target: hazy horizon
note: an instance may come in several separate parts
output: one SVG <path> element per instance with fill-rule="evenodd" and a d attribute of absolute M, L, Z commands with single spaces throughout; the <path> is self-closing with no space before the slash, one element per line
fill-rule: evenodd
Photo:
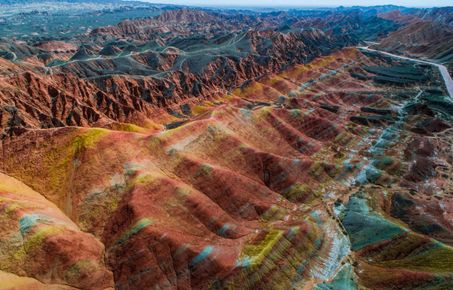
<path fill-rule="evenodd" d="M 293 0 L 281 0 L 277 4 L 275 0 L 229 0 L 227 4 L 226 2 L 221 0 L 139 0 L 139 1 L 162 4 L 169 4 L 195 6 L 211 6 L 234 7 L 314 7 L 334 7 L 343 6 L 347 7 L 352 6 L 369 6 L 392 5 L 411 7 L 440 7 L 453 6 L 453 0 L 441 0 L 431 1 L 427 4 L 428 1 L 414 0 L 416 1 L 406 0 L 396 0 L 392 1 L 384 0 L 376 0 L 372 1 L 368 0 L 355 0 L 351 1 L 331 0 L 311 0 L 307 1 Z"/>

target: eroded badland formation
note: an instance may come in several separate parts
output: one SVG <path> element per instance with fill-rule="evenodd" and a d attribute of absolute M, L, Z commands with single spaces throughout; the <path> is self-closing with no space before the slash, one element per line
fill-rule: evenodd
<path fill-rule="evenodd" d="M 40 14 L 10 16 L 1 31 L 6 35 L 0 42 L 0 127 L 2 134 L 0 170 L 0 289 L 385 289 L 451 289 L 453 285 L 453 101 L 441 71 L 436 66 L 384 55 L 383 51 L 445 65 L 452 74 L 453 45 L 452 8 L 412 9 L 390 7 L 276 11 L 269 12 L 191 9 L 151 5 L 139 8 L 119 6 L 102 17 L 136 16 L 137 11 L 151 11 L 155 16 L 131 19 L 63 36 L 52 32 L 52 15 L 39 37 L 32 32 L 12 36 L 9 25 L 38 18 Z"/>

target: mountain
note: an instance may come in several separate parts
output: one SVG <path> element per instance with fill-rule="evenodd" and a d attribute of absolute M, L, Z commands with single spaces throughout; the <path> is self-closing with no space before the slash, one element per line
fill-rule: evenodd
<path fill-rule="evenodd" d="M 443 61 L 450 55 L 449 9 L 416 9 L 390 6 L 276 11 L 232 10 L 129 5 L 109 7 L 89 4 L 77 11 L 57 5 L 37 6 L 41 11 L 28 11 L 26 7 L 2 17 L 0 47 L 0 217 L 0 289 L 388 289 L 451 289 L 453 278 L 450 264 L 453 259 L 452 182 L 453 103 L 437 67 L 389 56 L 363 46 Z"/>
<path fill-rule="evenodd" d="M 359 40 L 358 31 L 375 29 L 375 24 L 370 23 L 366 26 L 354 24 L 356 17 L 346 18 L 344 14 L 331 15 L 325 20 L 313 19 L 308 23 L 295 22 L 286 33 L 270 29 L 279 26 L 284 17 L 269 15 L 245 16 L 239 21 L 235 15 L 191 10 L 172 10 L 152 18 L 122 21 L 118 25 L 97 28 L 70 41 L 39 41 L 32 45 L 21 42 L 7 42 L 2 46 L 4 51 L 20 59 L 17 70 L 24 65 L 35 66 L 32 70 L 24 68 L 22 75 L 5 75 L 0 97 L 4 105 L 13 103 L 22 127 L 48 127 L 72 125 L 83 126 L 104 126 L 113 122 L 131 122 L 142 126 L 149 122 L 148 117 L 155 110 L 167 109 L 198 98 L 209 98 L 226 94 L 232 89 L 249 81 L 281 70 L 292 64 L 303 63 L 342 47 L 357 44 Z M 345 23 L 342 32 L 329 24 L 336 17 Z M 6 89 L 12 86 L 22 89 L 13 91 Z M 43 102 L 29 107 L 37 99 Z"/>
<path fill-rule="evenodd" d="M 453 25 L 430 21 L 415 21 L 415 22 L 397 31 L 392 33 L 387 37 L 382 40 L 380 44 L 376 47 L 387 51 L 411 55 L 415 57 L 421 57 L 435 60 L 448 66 L 450 73 L 453 73 Z"/>
<path fill-rule="evenodd" d="M 70 0 L 72 1 L 64 0 L 0 0 L 0 4 L 7 5 L 29 4 L 34 3 L 38 3 L 36 4 L 43 3 L 67 3 L 69 2 L 74 3 L 114 3 L 123 1 L 121 0 Z"/>

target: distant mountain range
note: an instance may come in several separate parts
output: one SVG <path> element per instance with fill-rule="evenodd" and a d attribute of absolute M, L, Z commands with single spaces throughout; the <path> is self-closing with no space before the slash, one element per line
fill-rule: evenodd
<path fill-rule="evenodd" d="M 7 5 L 14 4 L 20 4 L 41 3 L 49 3 L 53 2 L 60 3 L 111 3 L 124 2 L 120 0 L 0 0 L 0 4 L 9 4 Z"/>

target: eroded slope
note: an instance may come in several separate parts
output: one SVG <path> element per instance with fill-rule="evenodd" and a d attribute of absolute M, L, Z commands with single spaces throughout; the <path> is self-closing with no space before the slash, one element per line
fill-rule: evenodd
<path fill-rule="evenodd" d="M 149 287 L 194 289 L 222 287 L 266 289 L 313 287 L 319 289 L 358 288 L 382 289 L 423 287 L 435 289 L 449 288 L 452 280 L 451 160 L 451 102 L 444 94 L 437 71 L 428 66 L 416 66 L 377 55 L 364 54 L 355 49 L 346 49 L 303 65 L 295 65 L 281 73 L 262 78 L 223 96 L 181 107 L 172 113 L 174 119 L 159 119 L 154 121 L 170 129 L 157 131 L 141 128 L 129 132 L 118 130 L 74 127 L 27 131 L 2 143 L 2 170 L 10 176 L 22 181 L 55 205 L 55 212 L 65 212 L 67 223 L 91 239 L 86 248 L 96 247 L 100 241 L 105 247 L 105 264 L 113 273 L 115 287 L 119 289 L 136 289 Z M 46 283 L 70 283 L 63 269 L 54 270 L 58 274 L 49 280 L 32 271 L 24 273 Z M 35 247 L 39 252 L 54 238 L 54 231 L 45 231 Z M 33 213 L 27 200 L 23 198 L 18 217 L 10 223 L 18 231 L 19 218 L 26 212 Z M 10 273 L 24 275 L 23 269 L 7 265 Z M 43 212 L 40 221 L 50 220 L 53 213 Z M 11 195 L 17 189 L 4 189 L 4 195 Z M 2 253 L 14 253 L 4 245 Z M 65 255 L 63 250 L 55 259 Z"/>

